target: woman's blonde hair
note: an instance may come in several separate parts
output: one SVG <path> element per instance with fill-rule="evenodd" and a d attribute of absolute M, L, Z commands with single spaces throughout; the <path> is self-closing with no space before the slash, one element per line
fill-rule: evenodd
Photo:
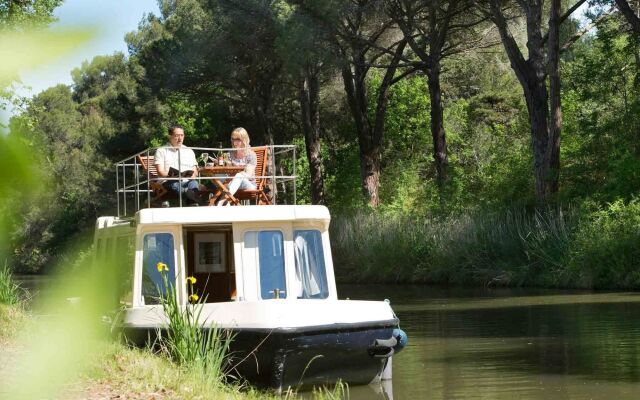
<path fill-rule="evenodd" d="M 239 127 L 233 130 L 231 134 L 231 135 L 232 140 L 234 136 L 235 135 L 240 138 L 244 146 L 242 146 L 248 148 L 250 143 L 250 139 L 248 133 L 245 128 Z"/>

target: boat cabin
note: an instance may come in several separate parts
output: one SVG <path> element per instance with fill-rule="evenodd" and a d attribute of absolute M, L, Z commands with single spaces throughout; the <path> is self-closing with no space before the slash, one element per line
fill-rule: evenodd
<path fill-rule="evenodd" d="M 274 205 L 268 206 L 153 208 L 139 210 L 133 219 L 102 217 L 97 220 L 95 243 L 98 257 L 110 258 L 122 263 L 121 269 L 130 271 L 125 275 L 120 305 L 134 307 L 156 304 L 165 288 L 156 264 L 163 263 L 169 267 L 169 277 L 175 277 L 176 282 L 185 282 L 188 276 L 197 278 L 192 290 L 209 303 L 235 301 L 250 301 L 270 299 L 337 299 L 328 233 L 329 211 L 323 206 Z M 178 300 L 185 304 L 189 296 L 187 284 L 178 284 Z"/>
<path fill-rule="evenodd" d="M 111 259 L 120 264 L 122 292 L 119 303 L 127 308 L 158 304 L 161 291 L 167 291 L 157 266 L 161 262 L 169 267 L 169 277 L 175 277 L 176 282 L 186 282 L 187 277 L 196 277 L 196 283 L 188 289 L 185 284 L 176 284 L 179 302 L 185 303 L 192 291 L 208 303 L 273 299 L 337 299 L 328 235 L 329 215 L 327 208 L 318 206 L 275 205 L 277 198 L 286 202 L 289 197 L 295 202 L 295 146 L 268 146 L 257 149 L 260 176 L 265 182 L 264 186 L 270 186 L 268 200 L 257 203 L 274 205 L 252 205 L 247 201 L 233 207 L 188 207 L 179 200 L 173 207 L 153 207 L 154 185 L 162 179 L 153 175 L 154 169 L 144 160 L 152 160 L 155 149 L 147 149 L 115 164 L 118 200 L 118 216 L 98 218 L 96 226 L 95 241 L 97 259 Z M 217 159 L 210 155 L 221 154 L 231 149 L 194 148 L 203 170 Z M 275 175 L 273 171 L 283 171 L 282 165 L 290 165 L 293 169 L 289 175 Z M 210 178 L 202 174 L 197 179 L 203 188 Z M 286 190 L 286 182 L 291 184 L 291 189 Z"/>

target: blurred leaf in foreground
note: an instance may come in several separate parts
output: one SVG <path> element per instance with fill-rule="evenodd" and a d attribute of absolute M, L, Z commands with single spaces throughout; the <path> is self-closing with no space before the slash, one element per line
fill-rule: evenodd
<path fill-rule="evenodd" d="M 0 65 L 0 86 L 6 85 L 20 72 L 40 66 L 46 63 L 56 61 L 85 43 L 94 36 L 94 30 L 83 28 L 75 28 L 73 29 L 58 29 L 38 30 L 27 32 L 6 32 L 0 34 L 0 57 L 3 61 Z"/>
<path fill-rule="evenodd" d="M 64 392 L 79 378 L 90 361 L 102 351 L 109 325 L 101 322 L 101 316 L 113 306 L 114 282 L 112 278 L 113 264 L 108 260 L 94 265 L 87 261 L 78 272 L 58 275 L 54 277 L 51 285 L 33 306 L 36 314 L 42 316 L 33 322 L 21 337 L 19 348 L 24 349 L 9 378 L 0 394 L 3 399 L 32 399 L 65 397 Z M 70 254 L 78 253 L 71 250 Z"/>

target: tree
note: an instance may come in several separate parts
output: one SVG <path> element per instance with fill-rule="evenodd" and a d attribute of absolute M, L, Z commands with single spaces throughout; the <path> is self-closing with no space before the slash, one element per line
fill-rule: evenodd
<path fill-rule="evenodd" d="M 228 0 L 209 1 L 199 0 L 177 1 L 163 0 L 160 4 L 162 15 L 158 17 L 151 17 L 143 24 L 138 32 L 127 36 L 130 54 L 147 70 L 147 83 L 159 93 L 181 93 L 194 99 L 223 99 L 229 106 L 245 110 L 252 114 L 263 143 L 274 144 L 275 109 L 279 98 L 282 64 L 276 53 L 275 44 L 281 20 L 279 8 L 274 5 L 278 0 L 252 0 L 248 1 Z"/>
<path fill-rule="evenodd" d="M 498 29 L 504 47 L 513 69 L 523 89 L 530 121 L 534 164 L 535 194 L 538 201 L 543 202 L 551 195 L 557 193 L 558 189 L 560 161 L 560 135 L 561 119 L 559 67 L 559 25 L 586 0 L 579 0 L 563 15 L 559 16 L 560 0 L 553 0 L 550 8 L 549 31 L 547 35 L 543 34 L 542 14 L 544 1 L 538 0 L 518 0 L 512 4 L 518 7 L 526 22 L 527 42 L 527 59 L 510 31 L 509 26 L 510 14 L 514 11 L 510 8 L 511 2 L 506 5 L 500 0 L 487 0 L 488 9 L 480 7 L 492 20 Z M 551 76 L 549 89 L 546 82 L 547 76 Z M 545 44 L 549 45 L 545 52 Z"/>
<path fill-rule="evenodd" d="M 627 0 L 615 0 L 615 3 L 620 11 L 622 13 L 634 32 L 636 36 L 640 36 L 640 19 L 636 13 L 631 7 Z"/>
<path fill-rule="evenodd" d="M 162 122 L 157 114 L 151 112 L 155 99 L 147 96 L 145 89 L 140 87 L 139 80 L 144 73 L 140 66 L 126 59 L 122 54 L 117 53 L 111 56 L 99 56 L 72 71 L 73 86 L 59 85 L 48 89 L 33 98 L 24 113 L 11 119 L 11 133 L 32 144 L 34 154 L 38 155 L 43 176 L 40 185 L 47 188 L 38 198 L 23 203 L 23 220 L 14 235 L 15 250 L 14 255 L 17 267 L 24 271 L 36 271 L 53 260 L 64 245 L 73 239 L 75 234 L 89 227 L 99 212 L 112 212 L 115 207 L 113 161 L 131 155 L 132 149 L 141 149 Z"/>
<path fill-rule="evenodd" d="M 300 109 L 300 124 L 304 133 L 306 153 L 309 164 L 311 199 L 312 204 L 325 204 L 324 183 L 321 148 L 320 131 L 321 100 L 320 95 L 322 77 L 330 70 L 331 62 L 330 50 L 321 42 L 321 33 L 314 26 L 312 21 L 302 12 L 296 10 L 290 15 L 279 38 L 282 59 L 285 68 L 291 76 L 298 93 L 298 101 Z"/>
<path fill-rule="evenodd" d="M 6 0 L 0 0 L 0 35 L 4 35 L 17 32 L 23 35 L 28 30 L 45 26 L 54 21 L 53 15 L 53 10 L 61 4 L 63 0 L 24 0 L 20 1 Z M 14 100 L 14 94 L 11 88 L 12 82 L 18 81 L 17 71 L 9 71 L 11 72 L 0 77 L 0 107 L 4 108 L 4 104 Z"/>
<path fill-rule="evenodd" d="M 357 1 L 329 0 L 325 2 L 301 2 L 303 8 L 325 32 L 325 39 L 333 48 L 339 64 L 348 104 L 353 118 L 358 137 L 361 183 L 362 192 L 368 204 L 376 208 L 379 204 L 379 190 L 381 167 L 380 158 L 383 142 L 386 107 L 391 86 L 414 70 L 395 75 L 406 46 L 406 41 L 393 36 L 393 23 L 381 10 L 382 0 L 363 0 Z M 384 76 L 377 95 L 373 113 L 369 112 L 369 96 L 366 83 L 367 76 L 376 62 L 383 59 Z M 389 52 L 393 54 L 388 60 L 384 58 Z"/>
<path fill-rule="evenodd" d="M 416 68 L 424 72 L 428 77 L 430 101 L 431 131 L 433 146 L 433 158 L 435 162 L 438 180 L 440 186 L 448 180 L 448 155 L 446 137 L 444 127 L 441 82 L 442 62 L 445 58 L 475 47 L 486 46 L 481 35 L 477 34 L 476 29 L 485 19 L 472 13 L 472 4 L 465 0 L 386 0 L 386 7 L 387 11 L 401 29 L 405 39 L 419 61 L 406 60 Z"/>
<path fill-rule="evenodd" d="M 18 1 L 12 0 L 2 0 L 0 3 L 0 32 L 7 30 L 23 30 L 46 25 L 54 21 L 53 15 L 53 10 L 62 4 L 63 0 L 22 0 Z"/>

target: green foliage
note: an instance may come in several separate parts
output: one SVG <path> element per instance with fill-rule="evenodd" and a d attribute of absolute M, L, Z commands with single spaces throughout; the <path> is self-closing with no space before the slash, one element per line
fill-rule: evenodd
<path fill-rule="evenodd" d="M 598 29 L 597 36 L 592 38 L 574 51 L 572 61 L 563 63 L 562 67 L 565 84 L 563 94 L 564 119 L 562 156 L 563 164 L 561 177 L 564 183 L 562 195 L 565 199 L 590 198 L 602 203 L 612 202 L 619 198 L 630 199 L 640 189 L 640 150 L 637 139 L 637 133 L 640 128 L 636 116 L 640 108 L 640 100 L 637 96 L 637 84 L 640 68 L 636 58 L 638 45 L 635 39 L 626 34 L 620 34 L 620 23 L 614 19 L 610 19 Z"/>
<path fill-rule="evenodd" d="M 640 249 L 638 245 L 640 238 L 640 199 L 634 198 L 628 202 L 618 200 L 605 206 L 590 204 L 585 206 L 586 210 L 573 239 L 569 246 L 568 269 L 566 279 L 567 283 L 574 282 L 579 286 L 601 288 L 640 288 Z"/>
<path fill-rule="evenodd" d="M 383 171 L 380 190 L 382 209 L 423 214 L 451 215 L 482 207 L 496 209 L 529 203 L 532 183 L 528 123 L 521 94 L 511 89 L 516 83 L 512 76 L 490 79 L 491 75 L 476 75 L 475 81 L 461 77 L 471 69 L 468 62 L 452 60 L 451 69 L 444 77 L 446 89 L 452 85 L 449 81 L 454 80 L 458 84 L 445 99 L 444 113 L 446 138 L 449 152 L 450 180 L 442 189 L 437 183 L 430 126 L 430 107 L 426 77 L 417 75 L 404 79 L 392 87 L 385 124 L 385 144 L 382 159 Z M 369 82 L 371 91 L 376 92 L 380 83 L 381 74 L 374 74 Z M 475 62 L 490 62 L 482 59 Z"/>
<path fill-rule="evenodd" d="M 121 53 L 97 58 L 72 72 L 74 83 L 72 87 L 60 85 L 48 89 L 31 99 L 25 113 L 11 119 L 11 134 L 29 145 L 29 163 L 41 173 L 36 182 L 25 182 L 24 188 L 42 188 L 42 194 L 14 204 L 15 209 L 20 211 L 20 218 L 13 231 L 13 264 L 19 270 L 33 272 L 52 262 L 63 247 L 77 235 L 90 229 L 98 213 L 110 212 L 115 207 L 113 161 L 121 159 L 138 149 L 146 148 L 146 142 L 157 132 L 165 112 L 153 96 L 139 84 L 144 74 L 139 65 L 129 61 Z"/>
<path fill-rule="evenodd" d="M 88 115 L 86 120 L 71 97 L 71 92 L 68 87 L 61 85 L 47 90 L 34 99 L 29 109 L 29 114 L 12 120 L 12 133 L 31 142 L 31 157 L 40 164 L 41 178 L 35 186 L 43 189 L 42 195 L 15 205 L 22 213 L 22 220 L 18 230 L 14 232 L 15 249 L 14 256 L 16 268 L 26 271 L 36 271 L 63 245 L 70 236 L 84 228 L 87 220 L 94 215 L 91 211 L 99 207 L 103 180 L 109 165 L 108 159 L 103 155 L 97 154 L 96 149 L 98 142 L 94 136 L 90 134 L 90 129 L 99 129 L 99 120 L 93 115 Z"/>
<path fill-rule="evenodd" d="M 62 4 L 62 0 L 25 0 L 21 1 L 3 0 L 0 3 L 0 31 L 15 29 L 23 30 L 45 25 L 51 23 L 54 19 L 52 15 L 55 8 Z"/>

